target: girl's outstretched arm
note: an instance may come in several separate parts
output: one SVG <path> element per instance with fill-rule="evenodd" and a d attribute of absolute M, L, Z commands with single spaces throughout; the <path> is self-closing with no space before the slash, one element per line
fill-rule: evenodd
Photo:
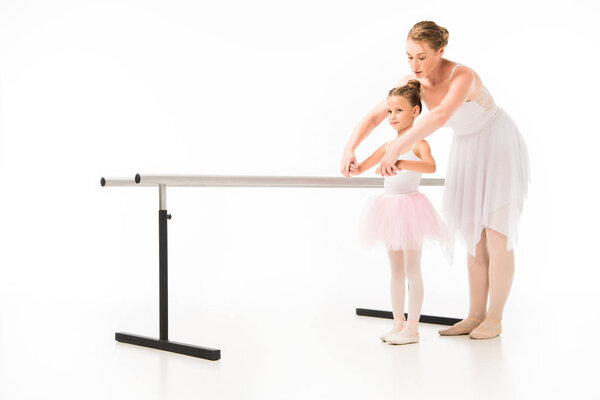
<path fill-rule="evenodd" d="M 398 158 L 401 149 L 408 147 L 419 140 L 423 139 L 444 125 L 450 118 L 463 104 L 467 99 L 472 89 L 475 82 L 475 78 L 472 70 L 465 68 L 458 68 L 450 81 L 450 86 L 448 92 L 440 104 L 419 120 L 406 132 L 396 139 L 391 142 L 387 152 L 382 159 L 381 163 L 376 172 L 386 176 L 394 175 L 395 164 Z"/>
<path fill-rule="evenodd" d="M 357 166 L 358 167 L 352 166 L 350 168 L 350 175 L 360 175 L 379 163 L 384 155 L 386 151 L 387 143 L 386 143 L 381 146 L 370 156 Z"/>
<path fill-rule="evenodd" d="M 419 154 L 416 155 L 423 161 L 409 160 L 398 160 L 395 165 L 400 169 L 410 170 L 412 171 L 426 173 L 434 173 L 436 170 L 436 166 L 435 161 L 431 153 L 430 147 L 426 140 L 421 140 L 415 145 L 415 149 Z"/>

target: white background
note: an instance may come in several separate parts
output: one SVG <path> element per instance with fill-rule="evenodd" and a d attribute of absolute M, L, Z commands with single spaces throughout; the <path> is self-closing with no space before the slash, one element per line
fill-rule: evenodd
<path fill-rule="evenodd" d="M 594 334 L 600 326 L 595 293 L 598 285 L 596 168 L 598 137 L 598 2 L 531 2 L 429 1 L 425 2 L 271 1 L 1 1 L 0 15 L 0 398 L 193 398 L 208 393 L 214 398 L 392 398 L 400 394 L 480 398 L 492 389 L 499 399 L 582 393 L 592 388 L 599 353 Z M 358 245 L 356 227 L 362 203 L 375 189 L 241 189 L 177 188 L 168 190 L 171 334 L 173 340 L 223 349 L 223 359 L 216 363 L 114 343 L 115 330 L 156 337 L 158 329 L 157 190 L 148 188 L 100 188 L 100 177 L 132 177 L 136 173 L 338 176 L 342 150 L 356 124 L 409 69 L 404 55 L 406 32 L 419 20 L 433 20 L 451 31 L 446 57 L 475 68 L 499 105 L 517 122 L 530 151 L 532 181 L 521 224 L 515 281 L 506 309 L 503 336 L 480 346 L 466 340 L 440 342 L 434 327 L 422 327 L 422 344 L 390 348 L 376 339 L 389 322 L 353 316 L 354 307 L 389 309 L 387 260 L 382 250 L 365 250 Z M 435 249 L 423 255 L 425 314 L 464 317 L 469 303 L 463 248 L 458 245 L 454 265 L 447 265 Z M 439 168 L 431 177 L 444 177 L 452 131 L 442 129 L 428 138 Z M 356 152 L 360 160 L 395 134 L 384 121 Z M 438 208 L 442 188 L 422 188 Z M 454 368 L 474 346 L 479 346 L 465 368 Z"/>

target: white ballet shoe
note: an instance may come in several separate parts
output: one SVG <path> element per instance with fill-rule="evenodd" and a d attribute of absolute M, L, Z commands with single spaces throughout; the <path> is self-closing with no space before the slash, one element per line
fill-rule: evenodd
<path fill-rule="evenodd" d="M 380 340 L 385 341 L 386 337 L 391 335 L 394 334 L 398 333 L 402 331 L 403 327 L 398 330 L 392 330 L 381 335 L 379 336 Z"/>
<path fill-rule="evenodd" d="M 385 338 L 390 335 L 393 334 L 397 333 L 401 331 L 405 328 L 406 324 L 406 321 L 404 320 L 400 323 L 402 324 L 397 325 L 397 323 L 394 323 L 394 328 L 391 330 L 379 336 L 380 340 L 385 341 Z"/>
<path fill-rule="evenodd" d="M 420 336 L 418 332 L 411 332 L 407 329 L 402 330 L 402 331 L 389 335 L 385 337 L 385 342 L 390 343 L 388 344 L 398 345 L 414 343 L 418 343 L 420 339 Z"/>

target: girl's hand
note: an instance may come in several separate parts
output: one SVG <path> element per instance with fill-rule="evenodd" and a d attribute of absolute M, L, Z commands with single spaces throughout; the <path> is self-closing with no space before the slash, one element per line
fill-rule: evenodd
<path fill-rule="evenodd" d="M 350 175 L 354 176 L 359 175 L 365 171 L 362 171 L 360 167 L 353 163 L 353 164 L 350 165 L 349 174 Z"/>
<path fill-rule="evenodd" d="M 341 174 L 348 178 L 350 177 L 350 169 L 353 164 L 356 169 L 358 164 L 353 150 L 351 149 L 345 149 L 344 152 L 341 164 Z"/>

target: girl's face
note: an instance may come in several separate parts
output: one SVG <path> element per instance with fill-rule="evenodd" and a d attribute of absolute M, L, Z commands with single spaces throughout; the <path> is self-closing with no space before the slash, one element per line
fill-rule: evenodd
<path fill-rule="evenodd" d="M 408 99 L 402 96 L 390 96 L 387 100 L 387 114 L 388 121 L 393 128 L 398 131 L 408 128 L 413 124 L 414 120 L 419 114 L 419 108 L 417 105 L 412 107 Z"/>
<path fill-rule="evenodd" d="M 416 42 L 408 39 L 406 45 L 406 50 L 409 66 L 417 78 L 424 78 L 429 76 L 430 72 L 437 67 L 444 52 L 444 48 L 439 49 L 438 51 L 434 51 L 426 42 Z"/>

